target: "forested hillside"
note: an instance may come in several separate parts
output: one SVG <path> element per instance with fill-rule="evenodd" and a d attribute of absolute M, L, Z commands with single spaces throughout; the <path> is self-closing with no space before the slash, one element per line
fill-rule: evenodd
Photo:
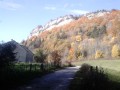
<path fill-rule="evenodd" d="M 62 63 L 67 61 L 67 62 L 76 60 L 95 59 L 102 59 L 100 58 L 111 59 L 120 58 L 120 10 L 114 10 L 108 11 L 104 10 L 100 10 L 95 12 L 89 13 L 85 15 L 81 15 L 78 17 L 76 17 L 73 19 L 68 23 L 60 25 L 56 27 L 52 27 L 51 30 L 44 29 L 44 30 L 37 32 L 37 35 L 33 35 L 26 40 L 21 43 L 28 47 L 34 52 L 39 49 L 42 49 L 43 51 L 47 56 L 46 61 L 51 61 L 52 59 L 52 53 L 56 51 L 58 52 L 55 52 L 61 56 Z M 70 19 L 69 17 L 68 20 Z M 57 22 L 56 25 L 58 24 Z"/>

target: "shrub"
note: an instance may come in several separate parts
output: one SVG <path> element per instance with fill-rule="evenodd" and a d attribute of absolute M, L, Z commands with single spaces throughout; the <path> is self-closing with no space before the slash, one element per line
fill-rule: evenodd
<path fill-rule="evenodd" d="M 120 49 L 118 45 L 116 43 L 114 46 L 113 44 L 112 51 L 112 57 L 115 58 L 120 57 Z"/>
<path fill-rule="evenodd" d="M 104 74 L 104 72 L 102 68 L 101 69 L 96 66 L 96 67 L 91 66 L 87 64 L 83 64 L 80 69 L 76 74 L 75 78 L 73 80 L 69 88 L 71 90 L 108 90 L 108 78 L 106 74 Z"/>
<path fill-rule="evenodd" d="M 88 55 L 88 54 L 87 50 L 83 50 L 82 53 L 82 54 L 85 59 Z"/>
<path fill-rule="evenodd" d="M 85 63 L 83 65 L 82 63 L 82 67 L 81 65 L 80 71 L 84 73 L 88 71 L 89 71 L 90 65 L 89 65 Z"/>
<path fill-rule="evenodd" d="M 77 50 L 75 53 L 75 55 L 77 59 L 86 58 L 87 56 L 87 51 L 85 50 Z"/>
<path fill-rule="evenodd" d="M 83 57 L 82 54 L 82 52 L 80 51 L 76 51 L 75 54 L 76 58 L 79 59 Z"/>
<path fill-rule="evenodd" d="M 97 50 L 95 55 L 95 59 L 102 58 L 103 58 L 103 52 L 99 50 Z"/>

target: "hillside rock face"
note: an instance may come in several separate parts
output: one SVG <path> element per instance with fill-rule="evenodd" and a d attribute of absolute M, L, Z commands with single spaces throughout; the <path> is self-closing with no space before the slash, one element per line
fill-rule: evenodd
<path fill-rule="evenodd" d="M 60 17 L 56 19 L 50 21 L 43 26 L 39 25 L 35 28 L 33 29 L 28 37 L 29 38 L 31 38 L 33 36 L 38 36 L 39 34 L 40 33 L 47 30 L 50 30 L 56 27 L 62 26 L 71 22 L 75 20 L 77 20 L 78 17 L 71 15 L 65 15 L 67 16 Z"/>
<path fill-rule="evenodd" d="M 102 10 L 98 10 L 98 11 L 90 13 L 85 14 L 84 16 L 85 16 L 89 19 L 91 19 L 97 17 L 101 17 L 105 15 L 105 14 L 109 14 L 110 12 L 111 11 Z"/>
<path fill-rule="evenodd" d="M 41 32 L 43 32 L 43 27 L 40 25 L 39 25 L 34 29 L 33 29 L 28 37 L 29 38 L 33 37 L 31 36 L 36 36 Z"/>

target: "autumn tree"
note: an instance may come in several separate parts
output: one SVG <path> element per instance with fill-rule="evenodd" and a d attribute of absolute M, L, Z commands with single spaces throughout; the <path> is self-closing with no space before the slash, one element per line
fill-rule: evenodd
<path fill-rule="evenodd" d="M 41 49 L 37 50 L 37 51 L 35 55 L 35 61 L 40 63 L 44 63 L 46 58 L 47 54 L 44 53 L 42 49 Z"/>
<path fill-rule="evenodd" d="M 79 59 L 82 57 L 82 52 L 80 51 L 76 51 L 75 54 L 76 58 Z"/>
<path fill-rule="evenodd" d="M 59 39 L 66 39 L 67 37 L 66 33 L 64 32 L 66 31 L 61 30 L 63 31 L 58 32 L 57 37 Z"/>
<path fill-rule="evenodd" d="M 74 48 L 70 48 L 68 55 L 68 59 L 70 62 L 74 59 L 75 53 L 75 52 Z"/>
<path fill-rule="evenodd" d="M 61 66 L 61 56 L 59 51 L 57 50 L 56 50 L 51 53 L 51 54 L 54 65 L 54 66 L 59 67 Z"/>
<path fill-rule="evenodd" d="M 120 48 L 116 43 L 114 46 L 113 44 L 112 51 L 112 57 L 115 58 L 120 57 Z"/>

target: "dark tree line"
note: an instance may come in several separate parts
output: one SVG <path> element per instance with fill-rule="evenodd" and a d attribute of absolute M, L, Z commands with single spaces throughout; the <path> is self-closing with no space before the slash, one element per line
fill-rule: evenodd
<path fill-rule="evenodd" d="M 16 46 L 10 43 L 2 43 L 4 44 L 0 44 L 0 69 L 4 68 L 12 64 L 14 64 L 12 63 L 16 60 L 14 51 L 15 47 Z"/>

